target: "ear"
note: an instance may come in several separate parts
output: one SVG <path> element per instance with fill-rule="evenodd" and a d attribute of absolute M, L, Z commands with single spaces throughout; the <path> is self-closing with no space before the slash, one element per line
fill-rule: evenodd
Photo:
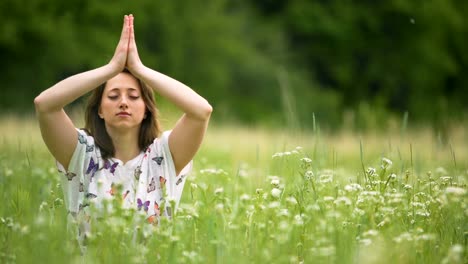
<path fill-rule="evenodd" d="M 102 119 L 104 119 L 101 109 L 101 106 L 99 106 L 98 111 L 98 116 Z"/>

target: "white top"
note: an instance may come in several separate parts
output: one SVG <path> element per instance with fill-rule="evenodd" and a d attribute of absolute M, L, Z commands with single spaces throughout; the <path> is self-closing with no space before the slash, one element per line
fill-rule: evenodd
<path fill-rule="evenodd" d="M 87 209 L 92 202 L 97 208 L 102 208 L 104 199 L 111 199 L 115 196 L 120 195 L 123 208 L 133 208 L 145 214 L 150 223 L 155 222 L 161 214 L 170 218 L 177 208 L 179 203 L 187 175 L 192 169 L 192 161 L 182 170 L 180 174 L 176 175 L 175 168 L 168 143 L 169 130 L 165 132 L 136 157 L 126 163 L 114 158 L 107 160 L 102 159 L 100 149 L 95 145 L 93 137 L 87 135 L 85 131 L 78 129 L 78 143 L 72 157 L 67 172 L 58 161 L 57 166 L 61 175 L 65 204 L 71 216 L 76 219 L 80 215 L 89 213 Z M 171 209 L 168 201 L 175 201 L 175 208 Z M 90 230 L 80 230 L 85 232 Z"/>

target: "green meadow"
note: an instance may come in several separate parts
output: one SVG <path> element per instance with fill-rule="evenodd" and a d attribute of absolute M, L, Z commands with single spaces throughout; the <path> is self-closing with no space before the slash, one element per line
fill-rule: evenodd
<path fill-rule="evenodd" d="M 2 130 L 0 137 L 0 263 L 271 263 L 467 263 L 468 215 L 468 137 L 466 124 L 452 126 L 443 139 L 428 128 L 404 128 L 398 125 L 385 131 L 356 133 L 345 130 L 333 133 L 320 130 L 318 125 L 308 131 L 211 124 L 202 148 L 194 159 L 194 168 L 187 181 L 178 211 L 171 221 L 163 220 L 156 226 L 148 224 L 130 211 L 117 208 L 93 224 L 86 248 L 86 253 L 82 255 L 71 228 L 67 227 L 67 214 L 55 163 L 41 139 L 37 122 L 32 118 L 6 117 L 0 119 Z"/>

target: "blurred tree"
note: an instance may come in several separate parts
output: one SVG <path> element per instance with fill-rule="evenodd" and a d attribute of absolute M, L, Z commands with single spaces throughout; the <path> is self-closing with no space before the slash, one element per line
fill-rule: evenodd
<path fill-rule="evenodd" d="M 105 64 L 111 58 L 120 33 L 122 16 L 126 13 L 135 13 L 136 35 L 144 63 L 188 84 L 205 96 L 216 107 L 214 118 L 247 122 L 261 122 L 273 125 L 295 124 L 302 127 L 312 126 L 313 114 L 332 128 L 343 123 L 343 112 L 360 119 L 378 112 L 378 117 L 368 121 L 355 119 L 355 126 L 366 127 L 366 123 L 380 128 L 390 112 L 399 115 L 408 110 L 413 120 L 430 121 L 439 126 L 444 126 L 447 116 L 461 118 L 467 110 L 466 76 L 468 60 L 466 41 L 468 28 L 464 14 L 468 11 L 468 2 L 452 0 L 442 1 L 418 1 L 390 0 L 385 2 L 341 0 L 323 1 L 298 0 L 184 1 L 143 0 L 117 4 L 113 1 L 70 0 L 65 3 L 57 0 L 3 0 L 0 4 L 1 23 L 0 28 L 0 81 L 3 85 L 0 100 L 0 109 L 19 111 L 32 110 L 32 99 L 41 91 L 72 74 Z"/>

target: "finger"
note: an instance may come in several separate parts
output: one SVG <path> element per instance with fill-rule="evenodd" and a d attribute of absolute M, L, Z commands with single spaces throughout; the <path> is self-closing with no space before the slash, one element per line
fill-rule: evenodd
<path fill-rule="evenodd" d="M 130 41 L 133 42 L 135 41 L 134 28 L 134 22 L 133 24 L 134 19 L 133 15 L 130 15 L 129 21 L 130 25 Z"/>
<path fill-rule="evenodd" d="M 128 28 L 128 17 L 126 14 L 124 17 L 123 27 L 122 28 L 121 39 L 124 35 L 125 37 L 125 33 Z"/>

